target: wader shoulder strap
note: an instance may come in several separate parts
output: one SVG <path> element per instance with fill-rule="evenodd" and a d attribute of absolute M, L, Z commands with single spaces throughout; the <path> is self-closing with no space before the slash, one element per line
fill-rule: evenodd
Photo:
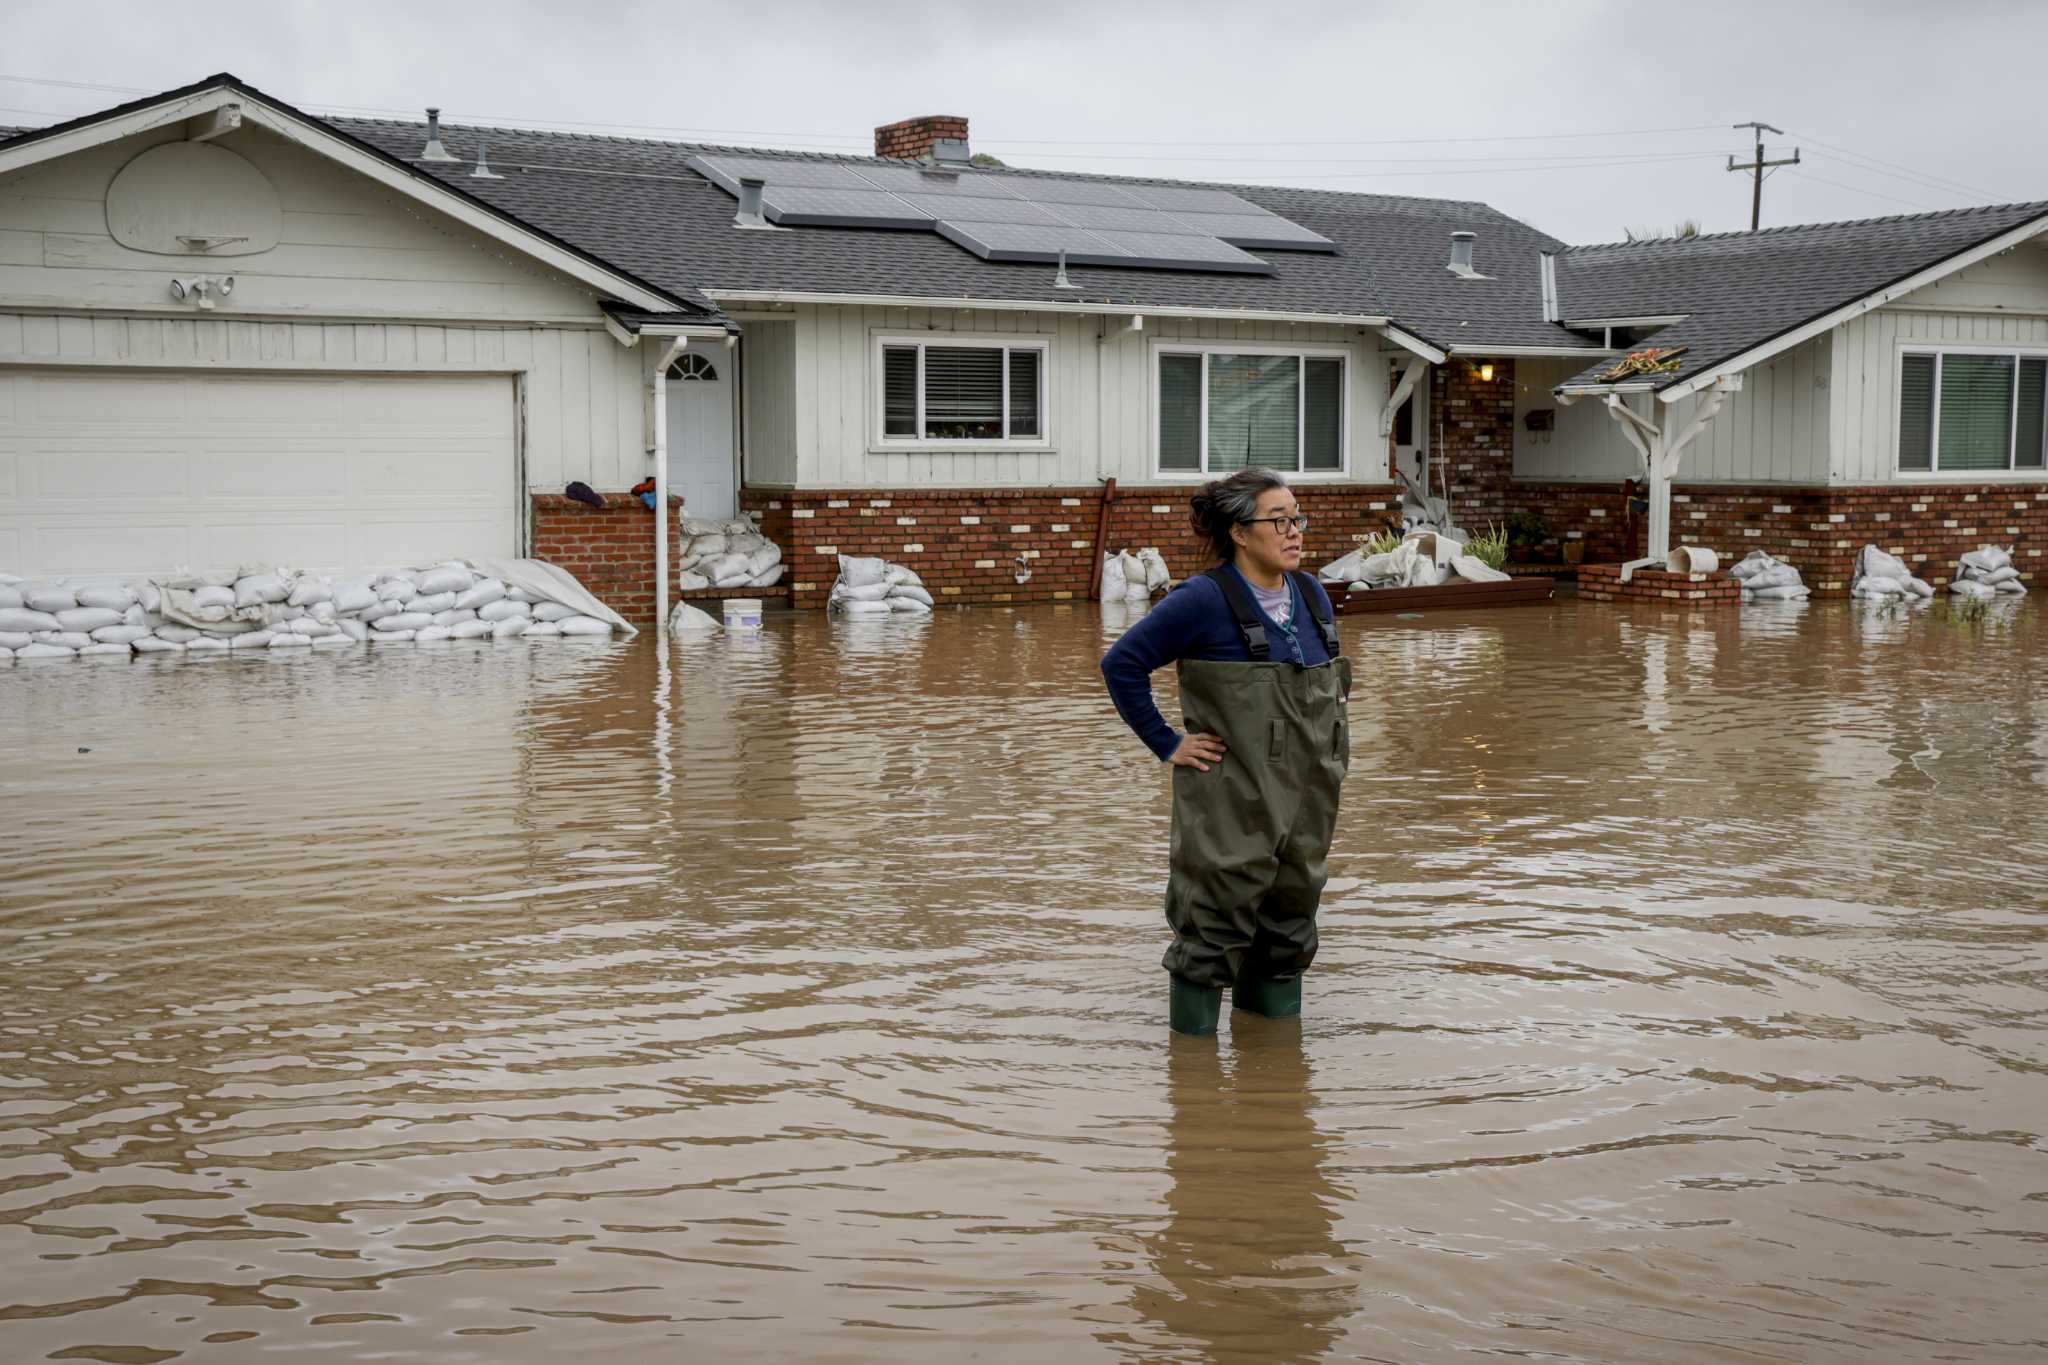
<path fill-rule="evenodd" d="M 1316 589 L 1317 585 L 1314 577 L 1305 571 L 1295 569 L 1291 575 L 1301 596 L 1317 623 L 1328 657 L 1335 660 L 1341 652 L 1339 636 L 1332 618 Z"/>
<path fill-rule="evenodd" d="M 1262 616 L 1240 577 L 1226 565 L 1218 565 L 1204 574 L 1216 583 L 1230 607 L 1252 662 L 1269 662 L 1271 657 Z"/>

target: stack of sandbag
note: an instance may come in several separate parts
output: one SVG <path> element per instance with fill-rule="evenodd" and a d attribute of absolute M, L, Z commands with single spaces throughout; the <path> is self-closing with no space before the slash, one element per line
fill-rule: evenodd
<path fill-rule="evenodd" d="M 710 521 L 685 518 L 682 523 L 677 585 L 683 591 L 713 588 L 756 588 L 774 586 L 783 576 L 782 550 L 762 535 L 752 520 Z"/>
<path fill-rule="evenodd" d="M 2000 595 L 2025 595 L 2026 589 L 2008 551 L 1998 546 L 1985 546 L 1961 556 L 1956 576 L 1949 585 L 1952 594 L 1984 600 Z"/>
<path fill-rule="evenodd" d="M 1447 583 L 1508 581 L 1511 576 L 1488 565 L 1468 552 L 1466 542 L 1448 534 L 1420 529 L 1410 531 L 1393 551 L 1368 555 L 1361 550 L 1350 553 L 1319 571 L 1325 582 L 1344 582 L 1357 589 L 1436 586 Z M 1332 575 L 1355 575 L 1344 579 Z"/>
<path fill-rule="evenodd" d="M 1878 599 L 1914 598 L 1927 599 L 1933 596 L 1933 587 L 1915 576 L 1903 561 L 1874 545 L 1867 545 L 1859 552 L 1850 589 L 1851 597 Z"/>
<path fill-rule="evenodd" d="M 1145 547 L 1136 551 L 1110 552 L 1104 556 L 1100 601 L 1104 603 L 1120 602 L 1141 605 L 1148 602 L 1153 594 L 1170 586 L 1171 575 L 1162 554 L 1155 547 Z"/>
<path fill-rule="evenodd" d="M 339 648 L 365 643 L 407 644 L 459 639 L 610 635 L 615 628 L 632 629 L 564 571 L 537 561 L 505 560 L 471 565 L 453 560 L 435 566 L 331 578 L 274 566 L 126 583 L 0 580 L 0 646 L 14 659 L 142 653 L 220 654 L 258 649 Z"/>
<path fill-rule="evenodd" d="M 918 574 L 907 567 L 878 558 L 839 555 L 840 574 L 828 598 L 828 608 L 850 616 L 901 614 L 919 615 L 931 613 L 933 600 Z"/>
<path fill-rule="evenodd" d="M 1810 588 L 1805 584 L 1797 567 L 1762 550 L 1755 550 L 1730 569 L 1730 575 L 1741 585 L 1743 601 L 1772 600 L 1802 600 L 1810 596 Z"/>

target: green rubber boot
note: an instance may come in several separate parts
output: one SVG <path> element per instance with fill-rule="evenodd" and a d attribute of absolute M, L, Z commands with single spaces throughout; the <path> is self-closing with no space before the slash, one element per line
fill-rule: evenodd
<path fill-rule="evenodd" d="M 1302 1001 L 1301 977 L 1296 976 L 1282 980 L 1256 980 L 1241 976 L 1233 985 L 1232 1000 L 1234 1007 L 1268 1018 L 1292 1018 L 1301 1015 Z"/>
<path fill-rule="evenodd" d="M 1184 981 L 1178 977 L 1170 977 L 1170 1027 L 1175 1032 L 1193 1036 L 1213 1036 L 1216 1032 L 1221 1009 L 1221 988 L 1204 988 Z"/>

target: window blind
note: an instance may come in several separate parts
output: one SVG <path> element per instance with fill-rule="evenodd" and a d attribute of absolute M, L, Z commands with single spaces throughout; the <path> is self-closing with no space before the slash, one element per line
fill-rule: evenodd
<path fill-rule="evenodd" d="M 1208 467 L 1211 472 L 1225 472 L 1253 465 L 1296 469 L 1300 432 L 1300 360 L 1295 356 L 1211 354 L 1209 358 L 1209 412 Z"/>
<path fill-rule="evenodd" d="M 2015 359 L 2008 355 L 1945 354 L 1941 358 L 1939 394 L 1939 468 L 1944 471 L 2004 470 L 2010 466 Z"/>
<path fill-rule="evenodd" d="M 1002 438 L 1003 351 L 999 349 L 928 346 L 924 350 L 925 437 L 945 439 L 998 439 Z"/>
<path fill-rule="evenodd" d="M 1303 388 L 1304 407 L 1302 469 L 1318 471 L 1339 470 L 1342 466 L 1341 441 L 1342 409 L 1342 361 L 1332 358 L 1312 358 L 1305 361 Z"/>
<path fill-rule="evenodd" d="M 1909 355 L 1902 357 L 1900 410 L 1899 467 L 1903 470 L 1932 470 L 1932 450 L 1936 359 L 1933 355 Z"/>
<path fill-rule="evenodd" d="M 2048 431 L 2044 431 L 2044 402 L 2048 402 L 2048 358 L 2022 358 L 2019 363 L 2017 407 L 2017 426 L 2014 443 L 2013 466 L 2020 469 L 2040 469 L 2048 466 L 2044 464 L 2044 439 L 2048 439 Z"/>
<path fill-rule="evenodd" d="M 1201 467 L 1201 405 L 1203 358 L 1199 355 L 1168 354 L 1160 357 L 1159 394 L 1159 465 L 1161 469 L 1199 471 Z"/>
<path fill-rule="evenodd" d="M 915 437 L 917 433 L 917 352 L 915 347 L 885 347 L 884 352 L 884 435 L 889 436 Z"/>
<path fill-rule="evenodd" d="M 1040 435 L 1040 353 L 1035 350 L 1010 350 L 1008 354 L 1009 378 L 1009 437 L 1035 437 Z"/>

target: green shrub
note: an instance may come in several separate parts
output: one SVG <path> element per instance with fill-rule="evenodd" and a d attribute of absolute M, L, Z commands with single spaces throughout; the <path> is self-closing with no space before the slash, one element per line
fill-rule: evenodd
<path fill-rule="evenodd" d="M 1474 535 L 1468 543 L 1467 549 L 1470 554 L 1491 569 L 1501 570 L 1507 558 L 1509 532 L 1497 523 L 1490 523 L 1488 531 L 1482 535 Z"/>

